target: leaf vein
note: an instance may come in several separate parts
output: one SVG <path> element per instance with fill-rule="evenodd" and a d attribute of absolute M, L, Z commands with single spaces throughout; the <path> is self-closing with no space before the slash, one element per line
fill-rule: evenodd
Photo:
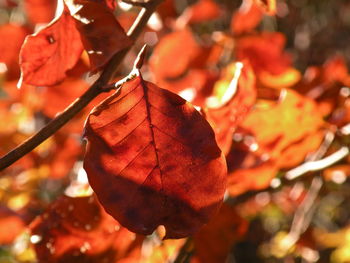
<path fill-rule="evenodd" d="M 160 129 L 160 128 L 154 125 L 152 126 L 162 133 L 168 137 L 184 146 L 189 147 L 187 144 L 187 143 L 181 141 L 177 138 Z"/>
<path fill-rule="evenodd" d="M 167 114 L 158 108 L 153 105 L 154 104 L 149 103 L 150 106 L 157 111 L 163 115 L 170 118 L 176 118 L 173 116 L 171 116 Z"/>
<path fill-rule="evenodd" d="M 129 168 L 127 167 L 131 167 L 130 166 L 137 158 L 138 157 L 151 145 L 151 142 L 147 143 L 145 147 L 140 150 L 128 163 L 118 174 L 122 174 L 123 171 L 124 173 L 125 169 Z"/>
<path fill-rule="evenodd" d="M 139 127 L 147 120 L 147 117 L 145 117 L 139 124 L 128 133 L 125 135 L 124 136 L 124 137 L 112 146 L 112 147 L 116 146 L 121 143 L 121 142 L 125 140 Z"/>
<path fill-rule="evenodd" d="M 115 123 L 119 121 L 121 119 L 127 114 L 131 112 L 143 99 L 144 97 L 142 96 L 140 100 L 134 105 L 126 112 L 121 116 L 116 119 L 113 120 L 102 126 L 95 129 L 97 131 L 104 128 L 109 125 L 113 123 Z"/>
<path fill-rule="evenodd" d="M 163 174 L 160 163 L 158 153 L 155 137 L 154 132 L 152 126 L 153 125 L 152 120 L 150 108 L 150 104 L 151 105 L 149 100 L 148 93 L 149 89 L 144 81 L 141 78 L 141 85 L 143 89 L 146 103 L 147 118 L 148 118 L 150 125 L 151 123 L 150 129 L 152 140 L 154 143 L 155 156 L 157 164 L 159 168 L 161 184 L 161 192 L 164 188 L 163 181 Z"/>

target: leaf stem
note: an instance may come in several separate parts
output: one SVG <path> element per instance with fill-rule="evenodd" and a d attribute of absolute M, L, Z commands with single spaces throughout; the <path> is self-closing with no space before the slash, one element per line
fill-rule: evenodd
<path fill-rule="evenodd" d="M 55 133 L 85 107 L 95 98 L 104 91 L 103 87 L 112 79 L 118 67 L 121 63 L 130 49 L 129 48 L 117 53 L 108 63 L 100 76 L 84 94 L 76 100 L 62 112 L 53 119 L 36 133 L 21 144 L 0 158 L 0 171 L 8 167 L 25 155 L 30 152 L 39 145 Z M 163 0 L 155 0 L 151 1 L 148 1 L 146 5 L 141 10 L 138 16 L 129 30 L 127 34 L 132 40 L 136 41 L 146 25 L 151 15 L 152 15 L 156 8 Z"/>

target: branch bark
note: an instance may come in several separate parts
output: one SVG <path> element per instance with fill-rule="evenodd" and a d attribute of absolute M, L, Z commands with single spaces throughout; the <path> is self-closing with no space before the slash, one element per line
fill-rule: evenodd
<path fill-rule="evenodd" d="M 8 167 L 35 148 L 55 133 L 85 107 L 96 97 L 104 91 L 103 87 L 111 80 L 119 66 L 130 49 L 130 48 L 118 53 L 111 59 L 102 72 L 100 76 L 84 94 L 76 100 L 61 113 L 36 133 L 21 144 L 0 158 L 0 171 Z M 163 0 L 153 0 L 147 2 L 140 12 L 127 34 L 134 41 L 138 38 L 156 8 Z"/>

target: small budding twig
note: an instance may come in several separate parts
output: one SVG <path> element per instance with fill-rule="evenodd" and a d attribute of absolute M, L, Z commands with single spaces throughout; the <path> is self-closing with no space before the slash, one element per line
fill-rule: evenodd
<path fill-rule="evenodd" d="M 8 167 L 35 148 L 51 136 L 83 109 L 95 98 L 100 94 L 106 91 L 104 88 L 113 77 L 117 69 L 130 49 L 129 47 L 116 54 L 108 63 L 98 79 L 92 85 L 81 97 L 77 98 L 74 102 L 47 124 L 36 133 L 14 149 L 0 158 L 0 171 Z M 138 38 L 156 8 L 163 0 L 148 0 L 144 5 L 138 16 L 129 30 L 127 34 L 134 41 Z"/>

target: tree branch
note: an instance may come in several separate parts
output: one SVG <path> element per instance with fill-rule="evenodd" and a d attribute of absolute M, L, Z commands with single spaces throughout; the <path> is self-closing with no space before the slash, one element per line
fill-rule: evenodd
<path fill-rule="evenodd" d="M 310 224 L 313 216 L 315 212 L 315 203 L 318 196 L 320 190 L 323 184 L 322 178 L 318 176 L 313 178 L 311 185 L 305 197 L 302 202 L 298 207 L 295 213 L 291 227 L 290 231 L 288 233 L 282 240 L 279 248 L 282 253 L 286 254 L 288 250 L 297 243 L 301 235 L 306 231 Z"/>
<path fill-rule="evenodd" d="M 61 113 L 36 133 L 14 149 L 5 155 L 0 160 L 0 171 L 8 167 L 35 148 L 55 133 L 85 107 L 96 97 L 104 91 L 103 87 L 112 79 L 117 69 L 130 49 L 129 48 L 117 53 L 108 63 L 100 76 L 84 94 L 76 100 Z M 163 0 L 153 0 L 147 2 L 132 25 L 127 34 L 134 41 L 138 38 L 156 8 Z"/>
<path fill-rule="evenodd" d="M 338 150 L 330 155 L 322 159 L 315 161 L 308 162 L 304 163 L 301 165 L 288 171 L 285 175 L 286 179 L 291 180 L 292 180 L 300 176 L 309 172 L 322 170 L 332 165 L 346 157 L 349 153 L 349 148 L 345 146 L 343 146 Z"/>

